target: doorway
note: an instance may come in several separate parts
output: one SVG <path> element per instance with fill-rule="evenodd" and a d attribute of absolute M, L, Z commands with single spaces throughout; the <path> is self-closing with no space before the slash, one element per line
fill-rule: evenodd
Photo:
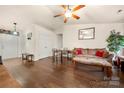
<path fill-rule="evenodd" d="M 57 44 L 59 49 L 63 48 L 63 34 L 58 34 L 57 37 Z"/>

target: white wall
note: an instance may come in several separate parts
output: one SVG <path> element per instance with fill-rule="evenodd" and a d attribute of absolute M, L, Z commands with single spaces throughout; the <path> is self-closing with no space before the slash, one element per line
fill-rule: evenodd
<path fill-rule="evenodd" d="M 62 27 L 58 28 L 55 30 L 53 31 L 57 34 L 63 34 L 64 28 L 63 27 L 65 26 L 60 26 Z"/>
<path fill-rule="evenodd" d="M 102 48 L 106 47 L 106 40 L 109 35 L 111 30 L 115 29 L 115 30 L 120 32 L 124 34 L 124 24 L 120 23 L 116 23 L 112 24 L 82 24 L 72 25 L 68 25 L 64 26 L 63 35 L 63 47 L 66 47 L 71 49 L 76 47 L 89 48 Z M 78 40 L 78 33 L 79 29 L 89 28 L 91 27 L 95 27 L 95 39 L 89 40 Z"/>
<path fill-rule="evenodd" d="M 23 31 L 18 31 L 20 32 L 20 36 L 19 37 L 5 34 L 0 34 L 0 52 L 1 50 L 0 54 L 4 59 L 11 58 L 20 57 L 22 53 L 29 53 L 34 54 L 35 58 L 35 60 L 36 60 L 47 57 L 52 55 L 52 48 L 56 48 L 57 46 L 57 37 L 56 33 L 50 30 L 35 24 L 33 24 L 29 27 L 28 25 L 26 29 L 25 27 Z M 28 33 L 30 32 L 32 33 L 32 37 L 31 40 L 28 40 L 27 37 L 27 33 Z"/>
<path fill-rule="evenodd" d="M 56 48 L 57 46 L 56 47 L 57 39 L 57 34 L 56 36 L 55 32 L 52 31 L 38 25 L 34 24 L 31 29 L 28 29 L 26 33 L 31 32 L 32 32 L 32 38 L 31 40 L 27 40 L 26 38 L 26 51 L 27 53 L 31 53 L 34 54 L 35 58 L 34 60 L 36 60 L 47 57 L 52 55 L 52 48 Z"/>
<path fill-rule="evenodd" d="M 25 52 L 27 53 L 31 53 L 31 54 L 35 52 L 34 48 L 35 50 L 35 29 L 33 25 L 31 25 L 29 29 L 29 27 L 25 29 L 25 34 L 24 35 L 25 39 L 24 37 L 25 43 Z M 27 35 L 28 33 L 32 33 L 32 35 L 31 40 L 29 40 L 27 39 Z"/>

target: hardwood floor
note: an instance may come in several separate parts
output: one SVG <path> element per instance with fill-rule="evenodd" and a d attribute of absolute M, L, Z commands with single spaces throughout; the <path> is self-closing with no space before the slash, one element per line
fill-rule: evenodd
<path fill-rule="evenodd" d="M 5 60 L 3 63 L 4 65 L 7 69 L 10 74 L 20 83 L 21 87 L 32 88 L 59 88 L 68 88 L 66 87 L 75 88 L 100 87 L 124 87 L 124 73 L 117 69 L 113 69 L 113 75 L 112 80 L 103 80 L 105 79 L 105 75 L 104 74 L 101 70 L 101 68 L 90 66 L 78 64 L 77 68 L 75 68 L 71 61 L 64 61 L 62 64 L 60 63 L 57 64 L 52 62 L 52 58 L 45 58 L 40 60 L 33 63 L 23 62 L 22 61 L 20 58 L 15 58 L 17 59 L 13 59 Z"/>
<path fill-rule="evenodd" d="M 0 88 L 7 88 L 5 87 L 16 88 L 14 87 L 18 88 L 21 87 L 19 83 L 11 76 L 10 75 L 6 69 L 3 65 L 0 65 Z"/>

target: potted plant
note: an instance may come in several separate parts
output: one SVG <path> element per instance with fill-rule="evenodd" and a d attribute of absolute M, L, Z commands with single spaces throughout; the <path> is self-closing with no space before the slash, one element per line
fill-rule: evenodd
<path fill-rule="evenodd" d="M 111 30 L 110 36 L 106 39 L 108 40 L 106 40 L 108 44 L 107 47 L 108 48 L 110 52 L 114 53 L 113 61 L 114 60 L 116 63 L 118 59 L 118 55 L 117 57 L 119 51 L 120 51 L 123 46 L 124 48 L 124 35 L 121 35 L 120 32 L 115 32 L 115 30 L 113 30 L 112 32 Z M 118 64 L 118 63 L 117 62 L 117 64 Z"/>

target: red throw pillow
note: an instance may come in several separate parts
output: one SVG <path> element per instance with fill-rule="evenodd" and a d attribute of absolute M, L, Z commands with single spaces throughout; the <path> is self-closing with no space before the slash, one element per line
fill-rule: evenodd
<path fill-rule="evenodd" d="M 83 54 L 82 51 L 81 47 L 80 49 L 79 47 L 76 51 L 77 55 Z"/>
<path fill-rule="evenodd" d="M 96 54 L 94 55 L 99 56 L 99 51 L 96 51 Z"/>
<path fill-rule="evenodd" d="M 104 51 L 98 51 L 100 50 L 96 51 L 96 56 L 101 57 L 105 56 L 104 55 Z"/>
<path fill-rule="evenodd" d="M 100 57 L 103 57 L 104 55 L 104 51 L 100 51 Z"/>

